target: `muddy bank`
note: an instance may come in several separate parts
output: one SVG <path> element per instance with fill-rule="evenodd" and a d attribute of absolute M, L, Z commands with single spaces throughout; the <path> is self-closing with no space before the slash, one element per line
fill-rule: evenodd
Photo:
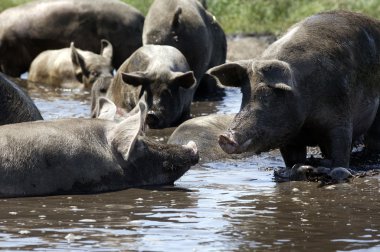
<path fill-rule="evenodd" d="M 261 35 L 237 34 L 235 35 L 229 35 L 227 38 L 227 60 L 230 61 L 242 60 L 247 59 L 251 59 L 259 57 L 266 48 L 272 43 L 276 40 L 276 37 L 272 35 Z"/>

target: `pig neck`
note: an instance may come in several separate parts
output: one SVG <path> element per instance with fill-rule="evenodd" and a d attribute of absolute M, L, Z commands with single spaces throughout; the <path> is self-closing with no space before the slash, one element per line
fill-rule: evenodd
<path fill-rule="evenodd" d="M 118 183 L 122 185 L 125 188 L 137 186 L 143 186 L 149 184 L 159 184 L 163 181 L 151 182 L 157 180 L 160 175 L 160 170 L 159 172 L 160 165 L 157 161 L 157 157 L 155 155 L 145 148 L 146 142 L 143 137 L 139 136 L 135 144 L 130 151 L 129 158 L 126 160 L 124 156 L 120 152 L 116 150 L 115 156 L 119 165 L 120 165 L 123 170 L 123 175 L 117 178 Z"/>

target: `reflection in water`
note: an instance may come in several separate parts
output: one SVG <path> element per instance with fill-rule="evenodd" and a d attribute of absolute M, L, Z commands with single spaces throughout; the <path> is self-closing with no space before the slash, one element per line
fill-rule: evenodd
<path fill-rule="evenodd" d="M 351 183 L 319 188 L 316 183 L 299 182 L 273 183 L 273 168 L 282 167 L 283 163 L 278 150 L 241 160 L 228 160 L 204 164 L 195 166 L 178 181 L 174 187 L 134 189 L 102 194 L 6 199 L 1 200 L 0 217 L 0 248 L 7 250 L 82 250 L 116 251 L 123 250 L 156 251 L 177 251 L 181 249 L 185 251 L 248 251 L 252 250 L 271 251 L 330 250 L 380 249 L 380 221 L 379 178 L 358 178 Z M 45 119 L 53 119 L 61 117 L 89 117 L 89 94 L 81 91 L 54 90 L 41 86 L 28 86 L 28 91 L 42 112 Z M 191 113 L 195 116 L 212 113 L 234 113 L 239 110 L 241 95 L 239 89 L 229 89 L 224 100 L 220 102 L 196 102 Z M 147 133 L 159 141 L 165 141 L 173 129 L 153 130 Z"/>

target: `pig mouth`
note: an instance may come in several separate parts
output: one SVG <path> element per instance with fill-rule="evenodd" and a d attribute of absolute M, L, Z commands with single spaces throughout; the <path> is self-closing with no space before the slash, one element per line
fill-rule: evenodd
<path fill-rule="evenodd" d="M 182 145 L 181 147 L 186 150 L 186 154 L 187 158 L 185 160 L 181 160 L 181 162 L 176 162 L 164 161 L 163 163 L 163 167 L 166 171 L 170 172 L 179 171 L 186 171 L 192 166 L 198 163 L 199 161 L 199 156 L 198 149 L 194 141 L 189 141 L 186 145 Z"/>
<path fill-rule="evenodd" d="M 252 139 L 249 139 L 244 142 L 245 143 L 240 144 L 234 139 L 227 135 L 223 134 L 219 136 L 219 144 L 223 151 L 227 153 L 228 154 L 239 154 L 245 152 L 251 144 L 252 143 Z"/>
<path fill-rule="evenodd" d="M 150 110 L 149 110 L 146 117 L 146 124 L 152 129 L 161 129 L 169 126 L 165 119 L 164 113 L 160 111 Z"/>

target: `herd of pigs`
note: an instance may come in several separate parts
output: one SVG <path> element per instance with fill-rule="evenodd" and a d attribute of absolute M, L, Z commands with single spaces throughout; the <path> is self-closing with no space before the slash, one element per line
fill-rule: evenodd
<path fill-rule="evenodd" d="M 225 34 L 213 15 L 208 12 L 205 1 L 189 0 L 154 0 L 145 18 L 138 10 L 118 0 L 41 0 L 4 10 L 0 15 L 0 145 L 0 197 L 11 197 L 115 191 L 138 186 L 171 184 L 202 158 L 214 160 L 246 153 L 251 155 L 279 148 L 286 167 L 299 167 L 307 162 L 307 146 L 319 146 L 323 157 L 322 164 L 332 170 L 348 166 L 353 143 L 359 140 L 363 141 L 368 152 L 380 153 L 380 115 L 379 108 L 380 76 L 380 22 L 364 15 L 346 11 L 333 11 L 316 14 L 294 25 L 279 39 L 273 43 L 257 59 L 226 62 L 227 44 Z M 31 99 L 12 81 L 28 70 L 28 81 L 65 88 L 92 89 L 91 118 L 76 118 L 45 121 Z M 223 94 L 223 86 L 239 87 L 242 93 L 241 110 L 235 115 L 212 114 L 190 119 L 190 105 L 194 99 L 212 98 Z M 177 127 L 167 143 L 160 143 L 144 135 L 147 127 L 157 129 Z"/>

